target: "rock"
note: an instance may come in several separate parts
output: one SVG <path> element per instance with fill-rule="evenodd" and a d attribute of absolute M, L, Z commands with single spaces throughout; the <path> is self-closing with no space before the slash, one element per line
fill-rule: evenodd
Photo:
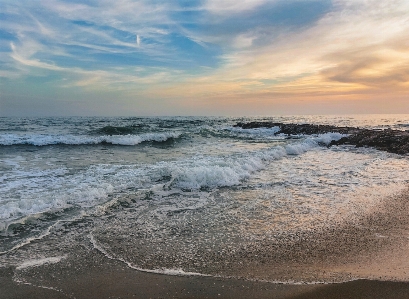
<path fill-rule="evenodd" d="M 239 122 L 234 126 L 246 129 L 279 127 L 280 129 L 276 134 L 296 135 L 303 134 L 307 135 L 328 133 L 329 132 L 335 132 L 343 134 L 347 134 L 350 136 L 344 137 L 337 141 L 332 141 L 329 146 L 346 144 L 361 147 L 367 146 L 389 152 L 403 155 L 409 153 L 409 130 L 404 131 L 388 129 L 384 130 L 377 130 L 363 129 L 352 127 L 340 127 L 328 125 L 300 124 L 288 124 L 272 122 L 255 122 L 243 123 Z"/>
<path fill-rule="evenodd" d="M 358 132 L 347 137 L 344 137 L 337 141 L 332 141 L 329 146 L 346 144 L 353 145 L 357 147 L 369 146 L 377 149 L 389 152 L 403 155 L 409 153 L 409 131 L 405 131 L 393 130 L 389 129 L 380 131 L 374 130 L 363 129 Z"/>

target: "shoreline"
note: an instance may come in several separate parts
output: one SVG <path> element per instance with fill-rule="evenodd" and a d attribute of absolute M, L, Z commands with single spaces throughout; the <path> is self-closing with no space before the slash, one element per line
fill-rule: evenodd
<path fill-rule="evenodd" d="M 95 249 L 90 242 L 85 246 L 78 246 L 72 255 L 56 263 L 44 264 L 38 267 L 29 267 L 20 272 L 15 268 L 0 268 L 0 299 L 35 298 L 51 299 L 60 298 L 223 298 L 246 298 L 309 299 L 366 298 L 409 299 L 409 260 L 408 256 L 409 236 L 409 222 L 408 218 L 409 204 L 409 189 L 406 189 L 402 194 L 386 199 L 384 203 L 389 209 L 369 215 L 365 218 L 366 227 L 352 242 L 342 245 L 333 257 L 323 256 L 319 254 L 307 263 L 302 263 L 294 268 L 297 272 L 292 272 L 286 268 L 291 259 L 285 259 L 276 264 L 265 267 L 260 266 L 259 271 L 272 271 L 277 279 L 280 270 L 288 271 L 286 275 L 305 273 L 311 276 L 315 268 L 319 272 L 331 270 L 343 274 L 344 280 L 350 275 L 351 281 L 333 283 L 281 283 L 258 280 L 246 280 L 238 278 L 230 278 L 198 276 L 180 276 L 142 272 L 129 267 L 122 261 L 107 258 L 103 253 Z M 368 232 L 368 229 L 375 233 L 391 234 L 389 238 L 381 237 L 376 239 L 386 243 L 372 249 L 373 236 L 369 239 L 361 239 L 363 233 Z M 328 241 L 331 245 L 340 236 L 348 231 L 340 229 L 333 240 L 330 235 Z M 355 244 L 370 242 L 361 248 L 365 251 L 359 252 L 360 247 L 354 248 Z M 346 252 L 353 256 L 341 256 L 340 252 Z M 346 239 L 352 236 L 347 234 Z M 276 265 L 279 269 L 273 269 Z"/>
<path fill-rule="evenodd" d="M 204 298 L 230 298 L 239 299 L 244 298 L 297 299 L 348 299 L 382 298 L 389 299 L 409 299 L 409 282 L 399 282 L 372 280 L 357 280 L 341 283 L 297 285 L 262 282 L 206 277 L 172 276 L 134 271 L 109 263 L 106 267 L 77 276 L 65 277 L 65 287 L 52 289 L 47 286 L 36 286 L 24 284 L 18 284 L 12 280 L 12 270 L 1 268 L 0 273 L 1 299 L 16 299 L 20 298 L 41 299 L 60 299 L 73 298 L 78 299 L 101 298 Z"/>

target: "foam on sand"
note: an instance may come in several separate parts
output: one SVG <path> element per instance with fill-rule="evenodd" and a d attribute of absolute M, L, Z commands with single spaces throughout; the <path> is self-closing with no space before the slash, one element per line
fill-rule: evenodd
<path fill-rule="evenodd" d="M 36 267 L 38 267 L 47 264 L 52 264 L 60 262 L 63 259 L 67 257 L 65 256 L 59 256 L 55 257 L 50 257 L 41 259 L 29 260 L 24 262 L 15 269 L 20 270 L 27 268 Z"/>

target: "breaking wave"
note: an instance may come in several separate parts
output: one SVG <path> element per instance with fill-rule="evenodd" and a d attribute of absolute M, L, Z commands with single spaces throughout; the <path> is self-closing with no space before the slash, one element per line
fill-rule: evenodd
<path fill-rule="evenodd" d="M 224 127 L 216 129 L 209 126 L 202 126 L 200 129 L 200 134 L 204 137 L 211 136 L 221 138 L 229 138 L 249 140 L 279 140 L 284 137 L 280 135 L 275 135 L 280 131 L 280 127 L 264 128 L 243 129 L 239 127 Z"/>
<path fill-rule="evenodd" d="M 105 126 L 99 129 L 95 130 L 95 133 L 106 135 L 125 135 L 132 134 L 139 131 L 143 126 L 141 125 L 131 125 L 129 126 Z"/>
<path fill-rule="evenodd" d="M 181 189 L 198 190 L 204 188 L 213 188 L 235 186 L 250 178 L 252 174 L 263 169 L 271 162 L 289 155 L 298 155 L 341 138 L 344 135 L 337 133 L 328 133 L 283 146 L 277 146 L 264 150 L 239 155 L 204 157 L 195 157 L 187 159 L 157 163 L 153 165 L 106 165 L 102 164 L 89 167 L 86 171 L 74 174 L 65 168 L 57 169 L 46 172 L 33 169 L 24 174 L 21 169 L 14 175 L 0 176 L 0 182 L 6 183 L 0 188 L 0 192 L 10 199 L 0 207 L 0 220 L 15 219 L 31 214 L 69 207 L 75 205 L 83 207 L 95 206 L 108 200 L 109 196 L 123 190 L 144 188 L 161 183 L 164 189 Z M 14 177 L 22 177 L 27 178 L 16 182 Z"/>

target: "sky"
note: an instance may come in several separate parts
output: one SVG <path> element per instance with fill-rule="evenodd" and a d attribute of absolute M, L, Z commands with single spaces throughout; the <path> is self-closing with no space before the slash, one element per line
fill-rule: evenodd
<path fill-rule="evenodd" d="M 409 0 L 170 0 L 166 1 L 154 0 L 0 0 L 0 116 L 102 116 L 243 115 L 409 113 Z"/>

